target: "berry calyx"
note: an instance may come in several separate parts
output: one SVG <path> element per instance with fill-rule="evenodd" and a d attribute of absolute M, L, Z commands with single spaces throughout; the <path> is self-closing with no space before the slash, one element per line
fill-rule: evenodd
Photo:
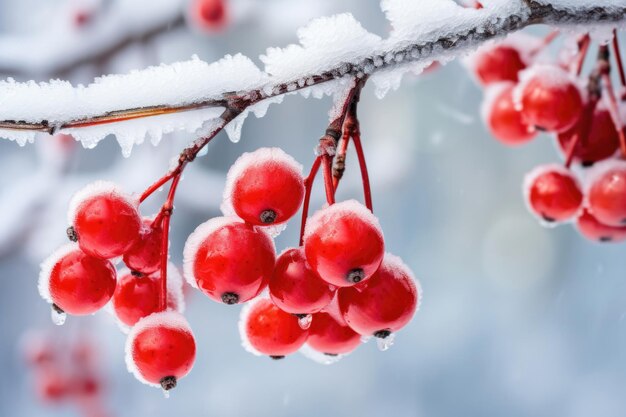
<path fill-rule="evenodd" d="M 141 220 L 135 203 L 127 196 L 122 193 L 115 184 L 104 182 L 96 182 L 76 193 L 71 202 L 68 220 L 72 226 L 80 247 L 84 252 L 96 257 L 104 259 L 111 259 L 122 255 L 131 248 L 134 243 L 139 237 L 141 226 Z"/>
<path fill-rule="evenodd" d="M 518 73 L 527 67 L 519 51 L 511 45 L 500 44 L 480 50 L 473 59 L 474 70 L 481 84 L 486 85 L 492 83 L 504 81 L 518 81 Z"/>
<path fill-rule="evenodd" d="M 309 314 L 318 312 L 329 304 L 335 294 L 335 289 L 322 279 L 308 267 L 302 248 L 293 248 L 285 251 L 278 257 L 272 277 L 269 283 L 270 296 L 273 302 L 284 311 L 293 314 Z"/>
<path fill-rule="evenodd" d="M 80 250 L 76 244 L 68 244 L 53 254 L 43 263 L 39 279 L 39 290 L 42 297 L 53 305 L 56 310 L 60 313 L 64 312 L 75 315 L 85 315 L 94 313 L 104 306 L 112 297 L 116 287 L 116 272 L 113 266 L 109 261 L 100 259 L 86 254 Z"/>
<path fill-rule="evenodd" d="M 591 213 L 600 222 L 609 226 L 622 226 L 626 225 L 626 161 L 611 160 L 602 163 L 594 173 L 589 173 L 592 178 L 590 187 L 588 193 L 588 207 Z"/>
<path fill-rule="evenodd" d="M 233 217 L 221 217 L 212 219 L 199 226 L 189 237 L 186 243 L 184 253 L 184 265 L 185 277 L 191 285 L 198 288 L 213 300 L 229 304 L 241 303 L 250 300 L 261 292 L 267 285 L 274 269 L 275 259 L 274 243 L 267 233 Z"/>
<path fill-rule="evenodd" d="M 578 141 L 573 152 L 573 158 L 585 166 L 588 166 L 594 163 L 608 158 L 615 154 L 619 146 L 619 142 L 618 133 L 612 120 L 609 112 L 605 109 L 597 106 L 592 115 L 588 115 L 586 111 L 576 125 L 570 129 L 558 135 L 558 142 L 560 147 L 564 154 L 567 154 L 574 140 Z"/>
<path fill-rule="evenodd" d="M 382 232 L 377 219 L 367 208 L 354 200 L 350 200 L 332 205 L 317 212 L 307 222 L 304 237 L 304 248 L 306 259 L 310 266 L 322 279 L 331 284 L 340 287 L 351 286 L 364 281 L 371 277 L 378 268 L 384 256 L 384 241 Z"/>
<path fill-rule="evenodd" d="M 522 113 L 526 123 L 537 128 L 553 132 L 559 132 L 569 129 L 578 121 L 583 109 L 583 103 L 581 94 L 578 88 L 563 69 L 552 65 L 538 65 L 521 72 L 521 82 L 518 88 Z"/>
<path fill-rule="evenodd" d="M 239 326 L 240 335 L 247 350 L 256 354 L 269 356 L 273 359 L 281 359 L 285 356 L 295 352 L 306 342 L 308 335 L 308 329 L 303 329 L 298 322 L 298 318 L 294 315 L 283 311 L 266 298 L 259 298 L 246 305 L 242 311 Z"/>
<path fill-rule="evenodd" d="M 132 326 L 137 323 L 140 319 L 158 311 L 160 300 L 161 292 L 160 273 L 158 272 L 147 276 L 137 277 L 130 273 L 121 274 L 112 301 L 112 305 L 114 313 L 121 323 L 127 326 Z M 172 265 L 168 265 L 167 284 L 168 289 L 167 300 L 167 309 L 180 312 L 184 309 L 184 302 L 182 290 L 182 279 L 176 268 Z"/>
<path fill-rule="evenodd" d="M 576 224 L 579 233 L 589 240 L 602 243 L 616 243 L 626 241 L 626 226 L 615 227 L 606 225 L 600 222 L 586 209 L 577 219 Z"/>
<path fill-rule="evenodd" d="M 124 255 L 123 260 L 127 267 L 136 272 L 143 274 L 150 274 L 159 270 L 161 258 L 163 230 L 160 224 L 158 225 L 152 224 L 152 219 L 143 219 L 142 229 L 137 240 Z"/>
<path fill-rule="evenodd" d="M 187 321 L 182 315 L 176 312 L 158 312 L 142 319 L 132 328 L 126 343 L 126 362 L 129 370 L 139 380 L 150 385 L 160 387 L 166 391 L 175 387 L 178 381 L 189 373 L 195 360 L 196 348 L 195 339 Z"/>
<path fill-rule="evenodd" d="M 279 148 L 262 148 L 253 152 L 243 154 L 233 165 L 229 171 L 225 191 L 225 207 L 231 206 L 234 213 L 248 223 L 258 226 L 283 223 L 291 218 L 299 209 L 303 201 L 305 189 L 301 165 Z M 229 208 L 223 210 L 229 214 Z"/>
<path fill-rule="evenodd" d="M 399 330 L 409 322 L 416 310 L 421 292 L 418 288 L 410 270 L 399 258 L 387 253 L 377 272 L 366 282 L 355 287 L 343 288 L 338 291 L 338 300 L 340 309 L 348 325 L 356 332 L 362 335 L 384 338 Z"/>
<path fill-rule="evenodd" d="M 336 355 L 349 353 L 358 347 L 361 341 L 361 336 L 345 324 L 339 322 L 328 313 L 321 312 L 314 314 L 307 341 L 308 345 L 313 349 L 319 352 L 329 355 Z"/>
<path fill-rule="evenodd" d="M 516 108 L 513 98 L 514 84 L 510 83 L 503 83 L 492 86 L 487 90 L 483 104 L 482 109 L 483 116 L 490 131 L 494 137 L 504 144 L 513 146 L 522 144 L 527 142 L 534 138 L 537 134 L 536 129 L 525 122 L 521 112 Z"/>
<path fill-rule="evenodd" d="M 580 209 L 583 199 L 583 195 L 578 181 L 572 172 L 557 164 L 537 167 L 526 176 L 524 183 L 526 198 L 530 210 L 537 216 L 548 222 L 558 222 L 567 220 L 575 216 Z"/>

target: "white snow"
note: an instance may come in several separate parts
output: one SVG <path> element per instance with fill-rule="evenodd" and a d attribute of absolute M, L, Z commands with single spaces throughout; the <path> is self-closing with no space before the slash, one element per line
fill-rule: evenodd
<path fill-rule="evenodd" d="M 306 342 L 298 351 L 305 357 L 317 363 L 325 365 L 330 365 L 336 363 L 349 354 L 329 355 L 319 352 L 314 349 Z"/>
<path fill-rule="evenodd" d="M 522 97 L 525 90 L 529 83 L 534 80 L 540 80 L 543 87 L 553 89 L 564 89 L 571 85 L 577 86 L 583 96 L 584 90 L 581 89 L 576 77 L 558 66 L 553 64 L 536 64 L 525 69 L 519 72 L 519 81 L 513 92 L 513 99 L 516 107 L 521 110 L 522 108 Z"/>
<path fill-rule="evenodd" d="M 116 183 L 105 181 L 96 181 L 87 185 L 74 194 L 74 195 L 70 201 L 67 216 L 68 225 L 73 225 L 78 210 L 84 202 L 98 196 L 109 195 L 117 197 L 126 201 L 133 206 L 138 206 L 138 200 L 124 193 Z"/>
<path fill-rule="evenodd" d="M 311 234 L 315 234 L 318 229 L 328 227 L 328 224 L 333 222 L 334 219 L 343 218 L 346 216 L 354 216 L 369 224 L 382 235 L 382 229 L 377 218 L 369 209 L 359 202 L 355 200 L 347 200 L 329 206 L 319 210 L 308 219 L 305 230 L 304 237 L 305 242 Z"/>
<path fill-rule="evenodd" d="M 128 371 L 134 375 L 139 381 L 147 385 L 160 388 L 160 384 L 154 384 L 146 381 L 140 373 L 134 362 L 132 349 L 135 338 L 144 331 L 158 326 L 182 331 L 188 333 L 193 337 L 193 333 L 189 324 L 183 315 L 177 312 L 169 311 L 154 313 L 141 319 L 132 328 L 127 338 L 125 346 L 125 360 Z"/>

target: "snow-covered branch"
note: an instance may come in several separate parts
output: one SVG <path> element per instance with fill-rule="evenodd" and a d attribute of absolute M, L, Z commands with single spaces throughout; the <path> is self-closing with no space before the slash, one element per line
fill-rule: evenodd
<path fill-rule="evenodd" d="M 490 39 L 504 36 L 532 24 L 546 23 L 557 26 L 583 25 L 582 31 L 622 24 L 626 11 L 626 0 L 597 1 L 581 0 L 485 0 L 482 9 L 463 8 L 451 0 L 381 0 L 382 8 L 394 28 L 386 40 L 367 32 L 349 13 L 318 19 L 298 31 L 300 45 L 290 45 L 285 48 L 269 48 L 261 60 L 265 65 L 264 72 L 243 55 L 228 56 L 212 65 L 196 60 L 155 67 L 125 75 L 104 76 L 85 87 L 58 81 L 42 84 L 0 81 L 0 135 L 21 142 L 32 140 L 36 132 L 62 132 L 71 134 L 89 148 L 109 134 L 115 134 L 126 154 L 134 144 L 142 142 L 147 135 L 156 143 L 164 133 L 182 129 L 194 132 L 211 131 L 226 110 L 239 115 L 226 129 L 231 137 L 237 138 L 243 121 L 250 111 L 261 117 L 271 103 L 279 102 L 284 95 L 299 92 L 306 96 L 341 95 L 350 79 L 366 76 L 375 84 L 379 96 L 398 86 L 405 72 L 418 73 L 435 60 L 448 61 Z M 151 117 L 149 124 L 141 120 Z"/>

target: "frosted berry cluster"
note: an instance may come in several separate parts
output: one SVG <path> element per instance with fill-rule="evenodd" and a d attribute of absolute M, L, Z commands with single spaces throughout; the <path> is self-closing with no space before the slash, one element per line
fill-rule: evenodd
<path fill-rule="evenodd" d="M 552 32 L 543 41 L 531 38 L 513 37 L 500 44 L 483 47 L 469 61 L 470 67 L 486 92 L 483 110 L 484 121 L 494 137 L 503 144 L 514 146 L 529 142 L 542 131 L 551 134 L 565 160 L 563 165 L 549 164 L 537 167 L 528 174 L 524 182 L 524 193 L 529 210 L 544 223 L 552 225 L 570 221 L 575 223 L 580 233 L 589 240 L 600 242 L 618 242 L 626 240 L 626 133 L 624 126 L 624 101 L 626 97 L 626 82 L 616 32 L 611 43 L 599 45 L 597 59 L 590 73 L 583 76 L 582 69 L 591 41 L 589 35 L 579 36 L 576 51 L 562 51 L 556 63 L 547 53 L 546 48 L 558 34 Z M 622 89 L 619 95 L 614 89 L 611 74 L 611 51 L 614 56 Z"/>
<path fill-rule="evenodd" d="M 378 337 L 387 348 L 393 335 L 408 323 L 416 310 L 421 291 L 408 268 L 396 257 L 386 253 L 382 230 L 372 210 L 353 200 L 334 203 L 335 185 L 329 176 L 331 160 L 317 155 L 311 176 L 303 178 L 301 165 L 280 149 L 259 149 L 241 156 L 229 171 L 224 193 L 223 216 L 213 218 L 202 224 L 189 236 L 184 249 L 184 273 L 186 281 L 214 301 L 230 305 L 251 302 L 242 314 L 241 334 L 248 349 L 277 359 L 303 348 L 331 357 L 349 353 L 359 345 L 362 337 Z M 197 353 L 194 335 L 184 316 L 183 280 L 175 266 L 168 262 L 169 220 L 173 210 L 173 197 L 183 168 L 169 173 L 150 187 L 139 197 L 126 194 L 114 183 L 95 182 L 76 193 L 69 205 L 67 235 L 71 242 L 57 250 L 42 265 L 39 283 L 40 295 L 52 305 L 53 321 L 62 325 L 67 314 L 80 316 L 94 313 L 107 306 L 124 332 L 128 333 L 126 348 L 126 366 L 140 381 L 168 392 L 191 370 Z M 299 211 L 304 202 L 301 243 L 277 256 L 272 236 Z M 323 159 L 329 204 L 308 219 L 308 207 L 313 179 Z M 167 200 L 158 213 L 151 217 L 142 217 L 138 206 L 167 180 L 173 180 Z"/>

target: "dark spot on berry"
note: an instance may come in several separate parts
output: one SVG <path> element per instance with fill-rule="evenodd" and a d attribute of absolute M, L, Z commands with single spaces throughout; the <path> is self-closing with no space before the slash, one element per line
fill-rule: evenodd
<path fill-rule="evenodd" d="M 541 126 L 535 125 L 535 129 L 542 132 L 546 132 L 547 130 L 547 129 Z"/>
<path fill-rule="evenodd" d="M 230 305 L 237 304 L 239 300 L 239 296 L 235 293 L 229 292 L 225 292 L 227 293 L 222 294 L 221 298 L 223 302 L 224 303 Z"/>
<path fill-rule="evenodd" d="M 292 314 L 299 319 L 303 319 L 307 317 L 309 315 L 307 314 Z"/>
<path fill-rule="evenodd" d="M 331 353 L 324 353 L 324 355 L 331 357 L 337 357 L 338 355 L 339 354 Z"/>
<path fill-rule="evenodd" d="M 64 312 L 64 310 L 62 309 L 57 305 L 53 303 L 51 307 L 55 312 L 59 314 L 63 314 Z"/>
<path fill-rule="evenodd" d="M 73 242 L 77 242 L 78 240 L 78 235 L 74 227 L 72 226 L 71 226 L 66 229 L 66 233 L 69 240 Z"/>
<path fill-rule="evenodd" d="M 376 331 L 373 335 L 374 337 L 384 339 L 390 336 L 391 335 L 391 331 L 387 329 L 383 330 Z"/>
<path fill-rule="evenodd" d="M 355 284 L 360 282 L 365 278 L 365 274 L 362 268 L 356 268 L 349 271 L 346 277 L 347 281 L 351 283 L 355 283 Z"/>
<path fill-rule="evenodd" d="M 271 209 L 267 209 L 263 211 L 262 211 L 259 217 L 261 222 L 264 224 L 271 224 L 275 222 L 277 217 L 277 213 L 273 210 Z"/>
<path fill-rule="evenodd" d="M 594 165 L 594 161 L 582 161 L 581 166 L 585 168 L 586 168 L 590 167 Z"/>
<path fill-rule="evenodd" d="M 131 275 L 137 277 L 143 277 L 144 275 L 144 274 L 138 271 L 132 270 L 131 271 Z"/>
<path fill-rule="evenodd" d="M 612 237 L 608 236 L 603 236 L 599 238 L 599 241 L 602 242 L 610 242 L 612 241 Z"/>
<path fill-rule="evenodd" d="M 168 391 L 176 387 L 177 383 L 177 381 L 176 377 L 172 376 L 166 376 L 160 380 L 160 384 L 163 390 Z"/>
<path fill-rule="evenodd" d="M 543 220 L 550 223 L 555 222 L 555 219 L 551 217 L 547 216 L 544 214 L 542 214 L 542 216 Z"/>
<path fill-rule="evenodd" d="M 285 358 L 285 356 L 283 355 L 270 355 L 269 357 L 273 360 L 280 360 Z"/>

